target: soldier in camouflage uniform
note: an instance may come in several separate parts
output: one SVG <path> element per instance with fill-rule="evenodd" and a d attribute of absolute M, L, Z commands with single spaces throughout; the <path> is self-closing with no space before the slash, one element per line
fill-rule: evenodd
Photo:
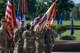
<path fill-rule="evenodd" d="M 16 36 L 14 38 L 15 44 L 18 44 L 18 53 L 22 53 L 23 49 L 23 43 L 22 34 L 25 30 L 24 25 L 24 21 L 22 21 L 24 20 L 20 21 L 20 27 L 19 28 L 15 30 L 14 36 Z"/>
<path fill-rule="evenodd" d="M 43 53 L 44 47 L 44 31 L 36 33 L 36 40 L 38 43 L 38 50 L 37 48 L 38 52 L 39 53 Z"/>
<path fill-rule="evenodd" d="M 38 27 L 38 23 L 40 19 L 41 18 L 37 17 L 34 19 L 34 29 L 33 29 L 35 33 L 36 42 L 35 40 L 36 46 L 36 52 L 41 53 L 43 52 L 43 44 L 44 42 L 43 41 L 44 37 L 43 39 L 44 35 L 43 37 L 43 32 L 39 32 L 38 30 L 39 28 Z"/>
<path fill-rule="evenodd" d="M 45 53 L 51 53 L 52 49 L 54 45 L 54 38 L 53 34 L 54 36 L 53 30 L 47 29 L 46 28 L 44 37 L 45 49 Z"/>
<path fill-rule="evenodd" d="M 39 32 L 38 28 L 39 30 L 38 23 L 40 19 L 39 17 L 36 17 L 34 21 L 34 27 L 35 25 L 34 30 L 36 38 L 36 49 L 38 53 L 43 53 L 44 48 L 43 44 L 44 46 L 44 31 Z"/>
<path fill-rule="evenodd" d="M 8 38 L 7 30 L 6 25 L 7 27 L 7 21 L 4 19 L 2 19 L 1 22 L 0 35 L 0 44 L 1 52 L 0 50 L 1 53 L 5 53 L 6 50 L 8 52 L 6 53 L 10 53 L 9 52 L 8 48 L 9 49 L 7 46 L 9 45 L 7 45 L 8 41 L 7 42 Z"/>
<path fill-rule="evenodd" d="M 27 29 L 28 30 L 24 31 L 23 36 L 24 40 L 26 40 L 26 44 L 24 41 L 24 53 L 35 53 L 35 36 L 33 30 L 32 32 L 32 28 L 30 31 L 30 25 L 27 25 Z M 25 47 L 25 45 L 26 45 L 26 46 Z"/>
<path fill-rule="evenodd" d="M 41 18 L 37 17 L 34 19 L 34 29 L 33 30 L 37 32 L 38 30 L 38 23 L 40 19 Z"/>

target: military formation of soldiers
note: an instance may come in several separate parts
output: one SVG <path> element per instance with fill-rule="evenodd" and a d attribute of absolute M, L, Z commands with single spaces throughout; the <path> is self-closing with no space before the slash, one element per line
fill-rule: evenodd
<path fill-rule="evenodd" d="M 39 20 L 39 18 L 35 18 L 34 21 L 33 25 L 28 24 L 30 23 L 26 24 L 26 26 L 23 25 L 25 24 L 23 20 L 21 21 L 20 22 L 20 27 L 15 30 L 14 33 L 14 37 L 12 39 L 8 39 L 7 37 L 7 33 L 5 32 L 7 32 L 6 28 L 7 24 L 7 21 L 4 19 L 1 20 L 0 36 L 0 52 L 3 53 L 13 53 L 15 45 L 16 46 L 18 46 L 17 51 L 17 53 L 43 53 L 43 52 L 47 53 L 51 53 L 54 43 L 54 38 L 53 34 L 54 36 L 54 31 L 51 29 L 46 29 L 46 28 L 41 31 L 42 32 L 38 31 L 38 30 L 39 29 L 35 30 L 35 26 L 36 26 Z"/>

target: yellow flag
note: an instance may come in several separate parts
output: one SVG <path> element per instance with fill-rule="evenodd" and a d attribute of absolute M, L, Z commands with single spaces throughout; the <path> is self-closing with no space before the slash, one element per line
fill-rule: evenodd
<path fill-rule="evenodd" d="M 54 4 L 55 3 L 53 3 L 43 16 L 40 20 L 39 23 L 41 23 L 39 29 L 39 31 L 42 31 L 44 28 L 46 24 L 46 23 L 48 20 L 52 11 Z M 45 17 L 45 15 L 46 15 L 46 16 Z"/>

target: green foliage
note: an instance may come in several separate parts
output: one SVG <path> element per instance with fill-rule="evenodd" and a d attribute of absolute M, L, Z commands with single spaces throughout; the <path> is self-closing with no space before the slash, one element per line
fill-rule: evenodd
<path fill-rule="evenodd" d="M 32 19 L 30 18 L 35 18 L 36 16 L 40 16 L 40 17 L 48 10 L 51 5 L 55 0 L 36 0 L 38 1 L 34 0 L 28 0 L 28 13 L 26 14 L 28 19 L 29 18 Z M 70 12 L 74 6 L 75 5 L 73 1 L 71 0 L 60 0 L 60 1 L 57 5 L 57 11 L 56 9 L 57 13 L 57 17 L 59 20 L 60 14 L 60 13 L 64 12 L 62 11 Z M 5 13 L 6 5 L 7 0 L 2 0 L 2 3 L 0 3 L 0 16 L 3 17 L 4 17 Z M 16 14 L 17 14 L 18 5 L 19 1 L 18 3 L 19 0 L 15 0 L 15 6 Z"/>
<path fill-rule="evenodd" d="M 38 6 L 36 8 L 36 16 L 40 16 L 44 14 L 47 10 L 47 5 L 45 5 L 45 4 L 40 2 L 39 4 L 38 2 Z"/>
<path fill-rule="evenodd" d="M 80 3 L 78 4 L 76 4 L 76 5 L 73 9 L 70 14 L 70 16 L 77 20 L 80 20 L 80 9 L 79 11 L 80 7 Z"/>
<path fill-rule="evenodd" d="M 76 38 L 76 40 L 80 40 L 80 29 L 76 29 L 76 31 L 74 28 L 74 35 Z M 67 26 L 65 27 L 70 27 L 70 25 L 71 21 L 67 20 L 69 21 L 64 21 L 63 19 L 63 25 Z M 74 21 L 74 27 L 79 28 L 80 28 L 80 21 Z M 66 30 L 63 34 L 62 32 L 62 36 L 68 35 L 69 37 L 70 35 L 70 30 Z M 57 25 L 57 21 L 55 19 L 53 26 L 50 28 L 54 28 L 52 29 L 55 30 L 55 29 Z M 56 39 L 56 40 L 60 40 L 60 36 L 57 37 L 58 36 L 56 36 L 57 38 Z M 30 23 L 30 20 L 27 20 L 26 23 Z M 55 32 L 55 34 L 57 34 L 57 33 L 58 32 L 54 31 Z"/>
<path fill-rule="evenodd" d="M 46 14 L 46 12 L 55 0 L 51 0 L 51 2 L 47 0 L 40 0 L 42 1 L 38 1 L 36 8 L 36 16 L 42 16 L 45 12 Z"/>
<path fill-rule="evenodd" d="M 65 10 L 66 12 L 70 12 L 75 5 L 75 3 L 71 0 L 60 0 L 59 4 L 57 6 L 58 10 L 60 13 Z"/>
<path fill-rule="evenodd" d="M 67 29 L 67 27 L 63 25 L 57 25 L 52 27 L 57 33 L 61 32 L 62 33 L 66 31 Z"/>
<path fill-rule="evenodd" d="M 76 40 L 76 37 L 72 36 L 71 36 L 65 35 L 67 36 L 62 36 L 61 35 L 60 40 Z"/>
<path fill-rule="evenodd" d="M 75 5 L 75 3 L 71 0 L 60 0 L 60 1 L 57 5 L 57 20 L 58 22 L 56 23 L 59 23 L 60 14 L 64 12 L 65 15 L 64 19 L 65 18 L 68 17 L 66 15 L 68 14 L 66 14 L 65 13 L 69 13 L 70 13 Z M 69 15 L 69 17 L 70 17 L 70 16 Z"/>
<path fill-rule="evenodd" d="M 40 16 L 41 17 L 45 12 L 46 14 L 46 12 L 53 2 L 54 1 L 56 0 L 51 0 L 51 2 L 47 0 L 37 0 L 39 1 L 33 0 L 29 0 L 28 5 L 28 12 L 27 17 L 30 18 L 35 18 L 36 16 Z"/>
<path fill-rule="evenodd" d="M 56 31 L 54 29 L 53 36 L 55 38 L 57 38 L 58 37 Z"/>
<path fill-rule="evenodd" d="M 0 2 L 0 21 L 1 19 L 2 18 L 3 18 L 5 14 L 6 6 L 6 0 L 3 0 L 1 4 Z"/>
<path fill-rule="evenodd" d="M 36 7 L 35 6 L 36 0 L 29 0 L 28 3 L 28 15 L 27 13 L 28 17 L 27 15 L 28 18 L 33 18 L 34 17 L 36 13 L 35 14 L 36 10 Z"/>
<path fill-rule="evenodd" d="M 15 8 L 16 16 L 17 14 L 18 7 L 19 1 L 20 0 L 15 0 L 14 2 Z"/>

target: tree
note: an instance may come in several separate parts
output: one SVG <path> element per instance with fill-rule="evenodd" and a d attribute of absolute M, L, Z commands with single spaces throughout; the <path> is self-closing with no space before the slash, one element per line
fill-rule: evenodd
<path fill-rule="evenodd" d="M 30 18 L 34 18 L 36 13 L 36 7 L 35 6 L 36 0 L 28 0 L 28 10 L 27 17 Z"/>
<path fill-rule="evenodd" d="M 47 5 L 44 3 L 39 2 L 37 7 L 36 8 L 36 16 L 42 16 L 47 10 Z"/>
<path fill-rule="evenodd" d="M 75 5 L 75 3 L 71 0 L 59 0 L 59 4 L 57 6 L 57 19 L 59 24 L 59 20 L 60 14 L 64 12 L 64 10 L 67 14 L 67 12 L 70 13 Z"/>
<path fill-rule="evenodd" d="M 51 5 L 55 0 L 39 0 L 38 2 L 37 0 L 36 12 L 37 15 L 35 16 L 42 16 L 45 12 L 46 14 L 46 12 L 49 8 Z"/>
<path fill-rule="evenodd" d="M 36 13 L 37 15 L 36 16 L 40 15 L 40 16 L 45 13 L 50 6 L 53 2 L 58 1 L 57 5 L 57 9 L 56 12 L 57 10 L 57 15 L 56 19 L 59 21 L 60 14 L 63 13 L 64 13 L 65 16 L 64 17 L 65 19 L 68 15 L 69 17 L 69 14 L 72 10 L 75 5 L 75 3 L 71 0 L 39 0 L 38 3 L 38 5 L 36 9 Z"/>
<path fill-rule="evenodd" d="M 55 0 L 28 0 L 28 13 L 26 14 L 27 16 L 27 18 L 33 18 L 37 16 L 42 16 L 48 9 L 54 1 L 57 1 Z M 64 12 L 62 11 L 70 12 L 74 6 L 74 2 L 71 0 L 60 0 L 59 3 L 59 5 L 57 5 L 57 11 L 56 9 L 57 12 L 57 16 L 59 17 L 57 17 L 59 20 L 60 13 Z M 7 0 L 2 0 L 3 2 L 4 3 L 0 3 L 0 16 L 3 17 L 4 14 L 5 15 L 6 4 Z M 15 1 L 15 5 L 16 13 L 17 14 L 18 5 L 18 1 L 20 0 L 13 0 Z M 2 16 L 1 16 L 1 15 L 2 15 Z"/>
<path fill-rule="evenodd" d="M 71 10 L 70 17 L 71 17 L 75 19 L 80 20 L 80 4 L 76 4 L 72 11 Z"/>
<path fill-rule="evenodd" d="M 0 4 L 0 21 L 1 19 L 2 18 L 3 18 L 5 14 L 6 6 L 6 0 L 2 0 L 2 2 Z"/>

